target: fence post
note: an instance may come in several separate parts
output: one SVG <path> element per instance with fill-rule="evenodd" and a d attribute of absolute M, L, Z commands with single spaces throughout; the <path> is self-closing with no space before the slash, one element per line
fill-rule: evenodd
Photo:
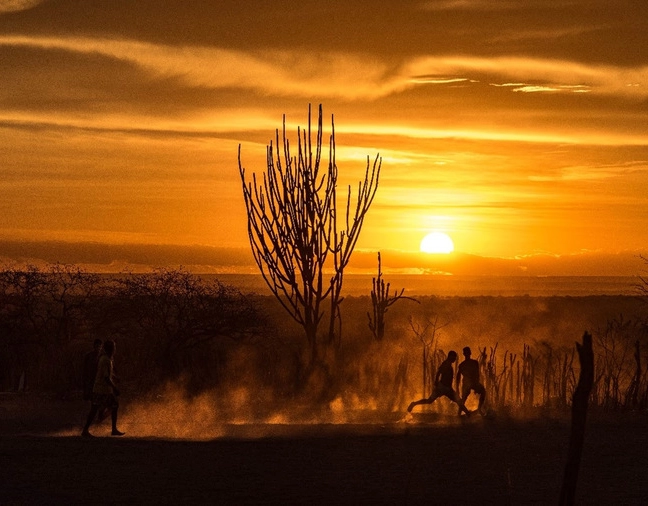
<path fill-rule="evenodd" d="M 591 333 L 584 332 L 582 344 L 576 343 L 580 364 L 579 380 L 573 395 L 572 406 L 572 417 L 571 430 L 568 453 L 559 504 L 563 506 L 573 505 L 575 496 L 584 438 L 589 397 L 593 383 L 594 375 L 594 365 Z"/>

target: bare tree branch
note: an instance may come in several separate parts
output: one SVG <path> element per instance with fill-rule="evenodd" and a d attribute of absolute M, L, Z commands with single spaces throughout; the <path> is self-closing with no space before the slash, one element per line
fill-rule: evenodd
<path fill-rule="evenodd" d="M 318 345 L 318 328 L 326 313 L 324 306 L 325 299 L 330 299 L 328 332 L 325 343 L 331 343 L 340 338 L 341 328 L 339 307 L 343 299 L 341 293 L 344 272 L 358 239 L 366 215 L 377 191 L 382 158 L 377 155 L 372 166 L 368 157 L 364 180 L 359 182 L 355 208 L 351 209 L 352 193 L 349 186 L 344 225 L 340 226 L 337 209 L 338 200 L 337 189 L 338 169 L 335 156 L 335 129 L 332 117 L 332 132 L 329 139 L 329 161 L 326 169 L 320 164 L 323 138 L 322 109 L 320 104 L 315 142 L 311 128 L 311 111 L 309 106 L 308 128 L 297 130 L 297 156 L 292 155 L 286 132 L 286 120 L 284 114 L 281 141 L 278 128 L 275 133 L 275 141 L 269 144 L 266 151 L 267 165 L 260 182 L 254 172 L 250 182 L 246 177 L 239 145 L 238 160 L 244 198 L 248 214 L 248 235 L 254 259 L 267 285 L 291 317 L 302 326 L 311 349 L 311 361 L 316 360 Z"/>

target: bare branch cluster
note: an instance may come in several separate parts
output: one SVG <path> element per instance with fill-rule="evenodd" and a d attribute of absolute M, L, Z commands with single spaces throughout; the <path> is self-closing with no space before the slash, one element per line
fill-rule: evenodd
<path fill-rule="evenodd" d="M 422 377 L 423 383 L 423 395 L 425 396 L 432 392 L 434 384 L 433 380 L 439 366 L 447 357 L 446 353 L 438 348 L 438 342 L 440 330 L 449 324 L 447 323 L 439 323 L 439 317 L 435 316 L 431 318 L 427 316 L 423 322 L 416 321 L 411 315 L 408 320 L 410 328 L 415 336 L 422 343 L 422 357 L 423 373 Z"/>
<path fill-rule="evenodd" d="M 317 347 L 317 330 L 326 312 L 325 301 L 330 298 L 328 340 L 332 342 L 335 335 L 335 322 L 339 320 L 343 274 L 356 244 L 366 215 L 377 191 L 381 162 L 378 154 L 371 165 L 368 156 L 364 180 L 359 182 L 354 206 L 350 185 L 347 192 L 345 215 L 338 216 L 336 147 L 334 122 L 332 117 L 332 132 L 329 139 L 329 165 L 322 162 L 323 129 L 322 124 L 322 108 L 320 104 L 317 129 L 313 143 L 310 106 L 307 129 L 298 128 L 297 155 L 293 154 L 286 132 L 286 120 L 284 114 L 280 145 L 279 129 L 267 148 L 267 167 L 261 177 L 254 172 L 250 182 L 242 165 L 240 145 L 238 161 L 244 197 L 248 215 L 248 232 L 253 256 L 269 288 L 293 319 L 303 328 L 314 355 Z"/>

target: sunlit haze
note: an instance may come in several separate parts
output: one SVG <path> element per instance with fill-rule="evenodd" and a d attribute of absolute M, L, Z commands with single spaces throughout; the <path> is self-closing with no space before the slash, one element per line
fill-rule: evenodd
<path fill-rule="evenodd" d="M 266 150 L 285 114 L 288 133 L 295 139 L 297 126 L 306 124 L 309 104 L 323 106 L 327 137 L 334 114 L 341 195 L 361 179 L 368 157 L 382 156 L 381 182 L 349 269 L 374 270 L 376 251 L 383 252 L 383 269 L 435 270 L 433 253 L 452 251 L 456 263 L 443 271 L 479 272 L 486 257 L 515 263 L 506 273 L 631 274 L 641 271 L 640 255 L 648 249 L 648 44 L 648 3 L 627 1 L 517 2 L 486 1 L 332 2 L 182 2 L 128 1 L 33 0 L 0 3 L 0 165 L 0 262 L 73 262 L 108 272 L 138 266 L 183 265 L 210 272 L 254 272 L 237 163 L 238 146 L 247 173 L 264 171 Z M 443 229 L 451 245 L 420 244 L 427 233 Z"/>

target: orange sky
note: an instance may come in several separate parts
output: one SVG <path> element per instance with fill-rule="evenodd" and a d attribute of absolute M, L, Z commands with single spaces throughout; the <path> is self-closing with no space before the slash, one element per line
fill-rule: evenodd
<path fill-rule="evenodd" d="M 89 244 L 213 247 L 247 251 L 246 220 L 237 167 L 238 144 L 247 171 L 263 171 L 266 145 L 286 113 L 290 132 L 306 122 L 308 104 L 323 104 L 325 116 L 335 115 L 341 183 L 356 182 L 362 175 L 367 156 L 383 156 L 380 187 L 357 247 L 368 254 L 380 250 L 405 260 L 393 267 L 425 267 L 426 260 L 415 254 L 425 233 L 438 229 L 451 235 L 457 252 L 478 257 L 530 258 L 541 253 L 571 259 L 585 253 L 636 255 L 648 249 L 648 45 L 648 7 L 645 2 L 464 0 L 394 2 L 353 0 L 322 2 L 165 1 L 128 0 L 17 0 L 0 3 L 0 259 L 40 258 L 35 249 L 18 254 L 15 244 L 49 243 L 69 245 L 66 261 L 85 261 L 77 253 Z M 163 260 L 119 255 L 100 262 L 156 263 Z"/>

